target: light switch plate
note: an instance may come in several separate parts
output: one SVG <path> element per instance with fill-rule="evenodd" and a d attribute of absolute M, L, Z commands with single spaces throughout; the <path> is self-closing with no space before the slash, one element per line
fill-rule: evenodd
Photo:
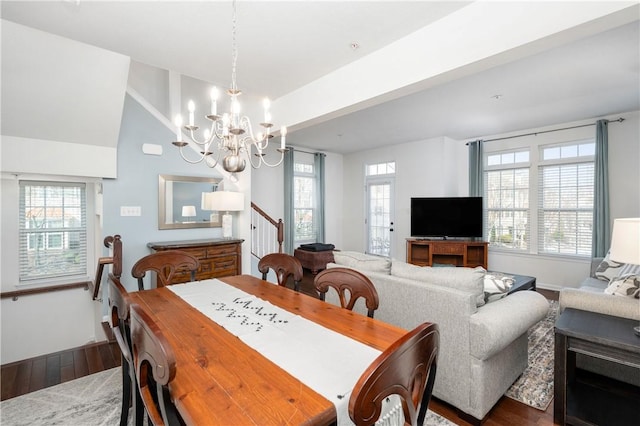
<path fill-rule="evenodd" d="M 121 206 L 120 211 L 120 215 L 123 216 L 141 216 L 141 207 L 139 206 Z"/>

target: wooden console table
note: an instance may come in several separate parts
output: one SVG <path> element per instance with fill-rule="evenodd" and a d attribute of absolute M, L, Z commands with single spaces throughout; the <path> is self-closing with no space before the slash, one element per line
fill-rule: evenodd
<path fill-rule="evenodd" d="M 318 252 L 304 250 L 300 249 L 294 249 L 294 255 L 300 262 L 303 267 L 310 270 L 313 275 L 326 268 L 327 263 L 334 262 L 333 250 L 325 251 L 316 251 Z"/>
<path fill-rule="evenodd" d="M 196 273 L 196 280 L 202 280 L 220 277 L 237 275 L 241 275 L 241 245 L 244 240 L 240 239 L 221 239 L 186 240 L 182 241 L 154 242 L 148 243 L 147 246 L 154 252 L 170 250 L 181 250 L 189 253 L 197 258 L 200 262 L 200 266 Z M 190 281 L 190 271 L 177 272 L 173 281 L 177 283 Z"/>
<path fill-rule="evenodd" d="M 568 308 L 563 311 L 555 325 L 555 364 L 554 387 L 554 423 L 562 425 L 567 424 L 590 424 L 607 425 L 640 424 L 640 388 L 595 374 L 576 369 L 576 353 L 625 365 L 640 373 L 640 338 L 634 334 L 633 328 L 638 325 L 639 321 Z"/>
<path fill-rule="evenodd" d="M 455 266 L 470 267 L 481 266 L 487 270 L 488 248 L 488 242 L 481 241 L 453 240 L 427 240 L 411 238 L 407 240 L 407 263 L 423 266 L 432 266 L 435 264 L 446 264 Z"/>

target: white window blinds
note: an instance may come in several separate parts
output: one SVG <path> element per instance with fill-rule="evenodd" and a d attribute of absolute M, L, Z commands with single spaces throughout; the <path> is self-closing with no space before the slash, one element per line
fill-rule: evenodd
<path fill-rule="evenodd" d="M 19 244 L 19 279 L 21 283 L 30 281 L 80 275 L 87 276 L 87 229 L 86 206 L 86 185 L 82 183 L 20 181 Z"/>

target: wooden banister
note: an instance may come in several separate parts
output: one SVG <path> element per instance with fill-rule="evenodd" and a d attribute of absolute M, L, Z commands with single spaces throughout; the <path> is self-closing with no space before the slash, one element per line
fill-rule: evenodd
<path fill-rule="evenodd" d="M 30 289 L 13 291 L 9 292 L 4 292 L 0 294 L 0 298 L 11 298 L 15 301 L 17 301 L 19 297 L 37 294 L 53 292 L 73 289 L 80 288 L 84 288 L 86 292 L 88 290 L 91 283 L 89 282 L 80 282 L 76 283 L 52 286 Z"/>
<path fill-rule="evenodd" d="M 254 211 L 267 222 L 274 226 L 276 231 L 276 236 L 278 244 L 278 253 L 283 253 L 284 229 L 284 224 L 282 219 L 276 220 L 270 216 L 259 207 L 251 201 L 251 207 L 253 211 Z M 256 224 L 252 223 L 252 231 L 256 230 Z M 253 254 L 257 257 L 261 257 L 256 252 L 252 250 L 252 254 Z"/>
<path fill-rule="evenodd" d="M 112 249 L 112 256 L 108 257 L 100 257 L 98 260 L 93 296 L 93 300 L 96 300 L 98 295 L 103 273 L 105 265 L 113 264 L 112 272 L 115 277 L 120 278 L 122 273 L 122 244 L 120 235 L 106 236 L 103 242 L 105 247 Z"/>

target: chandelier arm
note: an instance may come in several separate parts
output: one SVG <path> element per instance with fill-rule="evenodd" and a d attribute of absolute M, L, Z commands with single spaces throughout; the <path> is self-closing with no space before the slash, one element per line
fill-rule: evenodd
<path fill-rule="evenodd" d="M 208 167 L 213 168 L 215 168 L 219 163 L 220 165 L 219 160 L 221 151 L 222 150 L 218 149 L 217 155 L 215 159 L 210 155 L 209 156 L 205 155 L 202 156 L 205 158 L 205 163 Z M 207 157 L 212 158 L 214 162 L 215 163 L 211 164 L 210 163 L 207 158 Z"/>
<path fill-rule="evenodd" d="M 252 168 L 257 169 L 259 169 L 262 164 L 264 161 L 263 154 L 261 150 L 256 147 L 256 149 L 257 153 L 254 155 L 258 157 L 258 161 L 256 166 L 253 161 L 253 156 L 252 149 L 253 143 L 252 143 L 250 144 L 249 144 L 245 151 L 246 151 L 246 155 Z"/>
<path fill-rule="evenodd" d="M 280 165 L 283 161 L 285 152 L 289 150 L 287 149 L 282 149 L 278 148 L 277 151 L 281 152 L 281 156 L 278 162 L 274 163 L 273 164 L 266 161 L 263 156 L 260 157 L 261 161 L 261 163 L 265 164 L 268 167 L 276 167 Z"/>
<path fill-rule="evenodd" d="M 189 132 L 189 136 L 192 142 L 193 142 L 200 146 L 206 147 L 206 145 L 212 141 L 214 137 L 212 132 L 211 131 L 211 135 L 207 140 L 206 138 L 201 141 L 196 138 L 195 131 L 197 129 L 190 128 L 186 126 L 183 128 Z"/>
<path fill-rule="evenodd" d="M 200 154 L 198 159 L 196 160 L 191 160 L 186 157 L 183 151 L 183 148 L 185 147 L 179 147 L 179 151 L 181 156 L 183 160 L 191 164 L 196 164 L 202 162 L 206 156 L 207 155 L 204 155 Z"/>

